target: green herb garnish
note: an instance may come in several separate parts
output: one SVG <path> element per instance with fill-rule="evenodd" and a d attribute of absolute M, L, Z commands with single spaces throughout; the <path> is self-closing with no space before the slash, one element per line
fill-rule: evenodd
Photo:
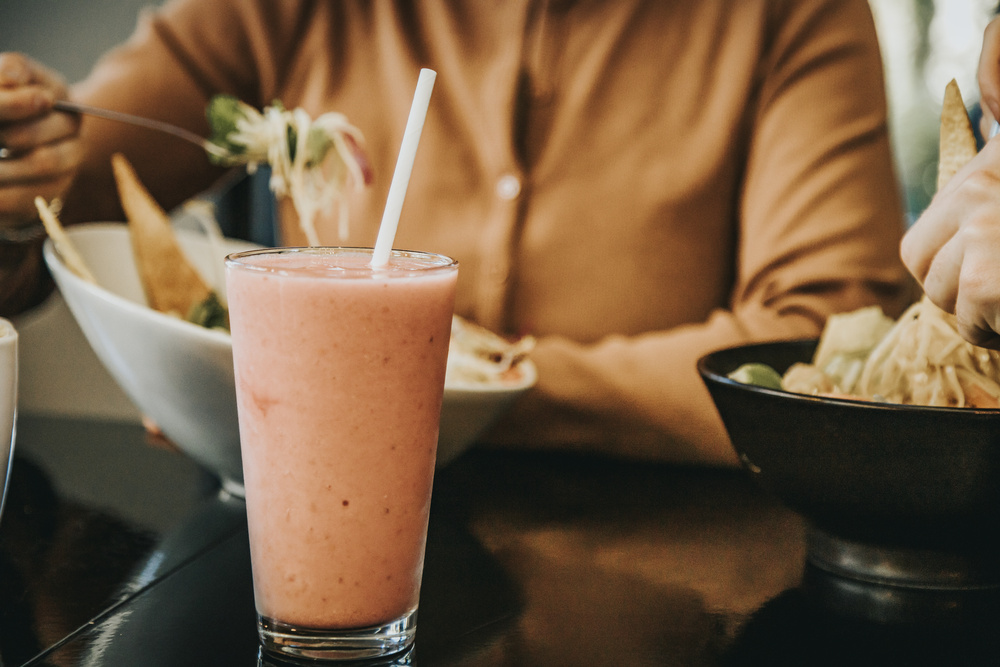
<path fill-rule="evenodd" d="M 215 291 L 211 291 L 207 297 L 202 301 L 193 305 L 190 310 L 186 318 L 190 322 L 207 328 L 229 330 L 228 312 L 219 299 Z"/>

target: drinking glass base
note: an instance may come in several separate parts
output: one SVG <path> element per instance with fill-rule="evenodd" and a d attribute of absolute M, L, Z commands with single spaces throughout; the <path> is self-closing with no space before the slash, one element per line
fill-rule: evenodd
<path fill-rule="evenodd" d="M 415 637 L 417 613 L 416 608 L 397 619 L 383 625 L 351 629 L 324 629 L 296 627 L 258 614 L 258 634 L 263 649 L 270 653 L 302 659 L 331 661 L 344 660 L 361 660 L 389 656 L 406 651 L 412 644 Z"/>

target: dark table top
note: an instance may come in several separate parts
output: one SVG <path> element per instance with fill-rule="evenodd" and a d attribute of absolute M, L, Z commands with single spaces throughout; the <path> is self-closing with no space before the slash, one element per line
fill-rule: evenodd
<path fill-rule="evenodd" d="M 805 564 L 806 528 L 800 518 L 757 489 L 741 471 L 696 468 L 563 454 L 473 450 L 436 475 L 414 662 L 422 666 L 647 665 L 1000 665 L 1000 617 L 988 611 L 888 621 L 836 602 L 827 578 Z M 35 417 L 21 419 L 7 505 L 0 527 L 0 666 L 257 666 L 258 652 L 243 501 L 221 494 L 214 479 L 181 455 L 151 444 L 139 426 Z M 882 592 L 865 600 L 892 603 Z"/>

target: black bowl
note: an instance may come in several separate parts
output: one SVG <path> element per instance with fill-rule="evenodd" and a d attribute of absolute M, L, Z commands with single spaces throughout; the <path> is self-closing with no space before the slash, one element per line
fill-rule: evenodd
<path fill-rule="evenodd" d="M 817 340 L 756 344 L 718 351 L 699 359 L 698 371 L 709 390 L 739 458 L 761 486 L 804 517 L 813 529 L 808 553 L 813 562 L 868 578 L 935 580 L 942 584 L 1000 584 L 1000 552 L 996 546 L 1000 532 L 1000 410 L 907 406 L 801 395 L 743 384 L 728 379 L 727 374 L 746 362 L 766 363 L 782 374 L 793 362 L 811 360 Z M 905 571 L 887 569 L 886 561 L 894 559 Z"/>

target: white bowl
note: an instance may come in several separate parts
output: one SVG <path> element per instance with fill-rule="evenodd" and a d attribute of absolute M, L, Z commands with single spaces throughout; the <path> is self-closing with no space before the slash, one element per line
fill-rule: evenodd
<path fill-rule="evenodd" d="M 242 474 L 230 336 L 226 332 L 207 329 L 148 308 L 136 268 L 128 228 L 120 223 L 92 223 L 68 227 L 67 234 L 98 282 L 96 286 L 71 273 L 48 240 L 44 248 L 44 258 L 70 310 L 98 358 L 140 411 L 160 427 L 166 437 L 193 459 L 215 473 L 231 491 L 242 493 Z M 446 464 L 463 452 L 520 395 L 536 382 L 536 370 L 529 361 L 521 362 L 522 378 L 516 383 L 500 386 L 446 385 L 438 450 L 438 466 Z M 255 246 L 246 242 L 226 239 L 221 250 L 214 249 L 202 233 L 177 229 L 177 236 L 185 252 L 207 281 L 224 294 L 223 255 Z"/>

